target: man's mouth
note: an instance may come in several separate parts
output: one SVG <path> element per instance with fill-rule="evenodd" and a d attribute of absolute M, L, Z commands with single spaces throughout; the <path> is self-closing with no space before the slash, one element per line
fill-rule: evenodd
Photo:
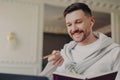
<path fill-rule="evenodd" d="M 82 32 L 77 32 L 73 34 L 74 38 L 75 36 L 76 38 L 81 36 L 82 34 Z"/>

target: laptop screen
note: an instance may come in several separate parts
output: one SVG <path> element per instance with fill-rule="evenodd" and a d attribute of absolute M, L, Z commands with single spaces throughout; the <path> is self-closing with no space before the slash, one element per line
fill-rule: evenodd
<path fill-rule="evenodd" d="M 4 73 L 0 73 L 0 80 L 48 80 L 48 78 L 43 76 L 35 76 L 27 75 L 13 74 Z"/>

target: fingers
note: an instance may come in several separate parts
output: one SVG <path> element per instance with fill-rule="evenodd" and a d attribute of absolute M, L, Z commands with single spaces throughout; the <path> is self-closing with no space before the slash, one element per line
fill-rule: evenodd
<path fill-rule="evenodd" d="M 60 53 L 60 51 L 58 50 L 54 50 L 53 49 L 52 54 L 56 55 Z"/>
<path fill-rule="evenodd" d="M 61 66 L 64 61 L 63 57 L 61 56 L 53 62 L 53 65 L 60 66 Z"/>
<path fill-rule="evenodd" d="M 56 50 L 55 49 L 52 53 L 53 55 L 48 58 L 48 62 L 51 62 L 52 60 L 53 65 L 59 66 L 62 65 L 62 64 L 64 61 L 63 57 L 60 55 L 60 51 Z"/>
<path fill-rule="evenodd" d="M 55 60 L 60 57 L 60 51 L 56 50 L 53 50 L 52 52 L 52 56 L 49 57 L 48 60 L 49 61 Z"/>

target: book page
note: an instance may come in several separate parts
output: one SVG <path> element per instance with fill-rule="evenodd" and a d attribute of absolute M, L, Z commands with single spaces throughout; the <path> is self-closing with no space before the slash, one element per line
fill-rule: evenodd
<path fill-rule="evenodd" d="M 56 75 L 64 76 L 72 78 L 80 79 L 84 79 L 82 80 L 86 79 L 90 79 L 100 77 L 108 76 L 112 74 L 116 76 L 117 72 L 118 71 L 110 71 L 112 72 L 108 72 L 94 75 L 94 76 L 87 75 L 83 75 L 71 73 L 66 73 L 54 72 L 53 75 L 55 74 Z"/>
<path fill-rule="evenodd" d="M 54 72 L 53 75 L 56 74 L 57 75 L 69 77 L 74 78 L 83 79 L 87 78 L 83 75 L 82 75 L 71 73 L 64 73 L 58 72 Z"/>
<path fill-rule="evenodd" d="M 90 78 L 88 79 L 98 77 L 110 74 L 117 72 L 118 71 L 109 71 L 111 72 L 107 72 L 94 75 L 86 75 L 86 78 Z"/>

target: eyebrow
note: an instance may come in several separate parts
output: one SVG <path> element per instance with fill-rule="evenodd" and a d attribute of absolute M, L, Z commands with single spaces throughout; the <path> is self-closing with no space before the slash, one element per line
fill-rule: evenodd
<path fill-rule="evenodd" d="M 82 19 L 78 18 L 80 19 L 76 19 L 75 21 L 82 21 Z M 69 24 L 71 22 L 66 22 L 66 24 Z"/>
<path fill-rule="evenodd" d="M 81 19 L 77 19 L 76 21 L 80 20 L 81 21 L 83 20 Z"/>

